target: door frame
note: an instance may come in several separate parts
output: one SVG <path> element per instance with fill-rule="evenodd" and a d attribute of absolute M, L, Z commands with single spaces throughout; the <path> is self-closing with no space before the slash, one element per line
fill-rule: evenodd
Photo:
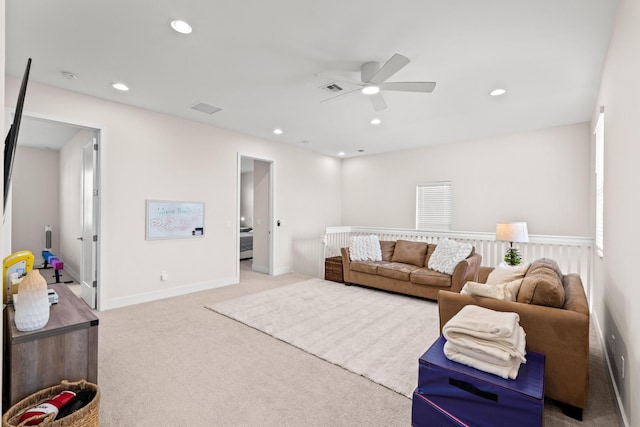
<path fill-rule="evenodd" d="M 93 131 L 99 146 L 94 173 L 95 190 L 97 191 L 96 212 L 94 212 L 95 222 L 94 227 L 95 233 L 98 237 L 96 248 L 95 266 L 96 272 L 96 310 L 100 312 L 101 306 L 101 297 L 103 290 L 101 285 L 104 259 L 101 255 L 103 253 L 105 243 L 103 237 L 107 233 L 102 233 L 102 219 L 106 218 L 105 204 L 101 203 L 102 193 L 102 180 L 105 167 L 105 156 L 100 153 L 105 149 L 106 133 L 106 127 L 102 124 L 87 122 L 71 118 L 54 115 L 43 114 L 36 112 L 25 110 L 23 113 L 23 118 L 25 117 L 59 123 Z M 10 218 L 5 218 L 4 230 L 11 227 Z M 80 282 L 80 271 L 77 270 L 75 278 Z M 11 108 L 4 111 L 11 111 Z"/>
<path fill-rule="evenodd" d="M 268 197 L 269 203 L 268 224 L 269 228 L 268 255 L 268 264 L 266 272 L 262 272 L 272 276 L 274 275 L 274 258 L 276 244 L 275 225 L 274 221 L 275 205 L 275 161 L 271 159 L 239 152 L 237 152 L 237 159 L 236 201 L 235 229 L 236 243 L 235 247 L 236 261 L 236 281 L 239 282 L 240 276 L 240 261 L 239 257 L 240 239 L 240 209 L 241 187 L 241 166 L 243 158 L 264 162 L 269 164 L 269 193 Z"/>

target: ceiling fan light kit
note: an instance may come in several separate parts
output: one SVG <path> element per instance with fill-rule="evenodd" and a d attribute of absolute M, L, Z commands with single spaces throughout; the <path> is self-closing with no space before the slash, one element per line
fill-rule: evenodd
<path fill-rule="evenodd" d="M 376 94 L 380 92 L 380 87 L 376 85 L 367 85 L 362 88 L 362 93 L 368 95 L 372 95 Z"/>
<path fill-rule="evenodd" d="M 436 82 L 387 82 L 385 81 L 407 65 L 411 61 L 406 57 L 396 53 L 384 64 L 381 67 L 378 62 L 366 62 L 361 67 L 361 82 L 356 82 L 344 80 L 339 78 L 335 79 L 328 76 L 324 77 L 333 80 L 332 84 L 339 82 L 343 82 L 352 85 L 358 86 L 360 89 L 343 92 L 333 97 L 326 99 L 320 102 L 331 101 L 360 91 L 364 94 L 368 95 L 373 107 L 376 112 L 388 108 L 382 96 L 382 91 L 397 91 L 408 92 L 431 93 L 435 88 Z M 321 73 L 316 76 L 323 77 Z"/>

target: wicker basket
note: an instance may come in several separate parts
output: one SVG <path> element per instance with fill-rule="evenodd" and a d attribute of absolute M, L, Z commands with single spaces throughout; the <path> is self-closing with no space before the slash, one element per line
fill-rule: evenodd
<path fill-rule="evenodd" d="M 51 414 L 44 419 L 39 425 L 43 426 L 62 427 L 95 427 L 99 426 L 99 406 L 100 392 L 96 385 L 86 381 L 82 380 L 77 382 L 62 381 L 60 385 L 50 387 L 37 392 L 25 398 L 11 407 L 2 417 L 2 427 L 20 427 L 25 426 L 27 421 L 19 423 L 20 416 L 27 410 L 52 398 L 61 392 L 67 390 L 78 392 L 87 389 L 95 392 L 95 395 L 89 403 L 77 411 L 63 418 L 54 421 Z"/>
<path fill-rule="evenodd" d="M 343 272 L 342 257 L 340 256 L 325 258 L 325 280 L 343 283 Z"/>

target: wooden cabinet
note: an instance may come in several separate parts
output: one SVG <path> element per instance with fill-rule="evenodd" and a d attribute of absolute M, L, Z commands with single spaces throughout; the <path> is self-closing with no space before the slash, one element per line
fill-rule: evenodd
<path fill-rule="evenodd" d="M 49 321 L 42 329 L 28 332 L 21 332 L 16 328 L 14 319 L 15 315 L 14 307 L 10 305 L 5 308 L 4 329 L 3 413 L 14 404 L 25 397 L 44 388 L 59 384 L 63 380 L 76 381 L 84 379 L 97 385 L 98 331 L 98 319 L 84 301 L 78 297 L 64 284 L 53 284 L 48 287 L 55 290 L 59 297 L 59 302 L 51 306 Z"/>

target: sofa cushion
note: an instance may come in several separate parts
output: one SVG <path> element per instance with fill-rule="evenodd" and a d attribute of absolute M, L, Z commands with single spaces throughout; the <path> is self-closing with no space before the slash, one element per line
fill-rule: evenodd
<path fill-rule="evenodd" d="M 562 279 L 562 274 L 556 262 L 547 258 L 543 258 L 533 262 L 529 268 L 522 282 L 517 298 L 517 302 L 548 306 L 560 308 L 564 305 L 565 295 Z"/>
<path fill-rule="evenodd" d="M 394 252 L 391 260 L 392 262 L 410 264 L 423 268 L 427 250 L 427 243 L 421 242 L 415 242 L 403 240 L 396 241 Z"/>
<path fill-rule="evenodd" d="M 359 261 L 352 261 L 350 264 L 350 270 L 364 273 L 373 274 L 377 274 L 377 268 L 381 265 L 389 262 Z"/>
<path fill-rule="evenodd" d="M 397 263 L 393 262 L 379 265 L 377 269 L 377 275 L 404 281 L 409 281 L 412 272 L 418 269 L 415 265 L 408 264 L 404 263 Z"/>
<path fill-rule="evenodd" d="M 424 266 L 428 266 L 429 259 L 430 259 L 435 250 L 437 246 L 438 245 L 429 243 L 428 245 L 427 252 L 424 264 Z"/>
<path fill-rule="evenodd" d="M 395 241 L 380 241 L 381 252 L 383 261 L 391 261 L 394 251 L 396 243 Z"/>
<path fill-rule="evenodd" d="M 514 266 L 511 266 L 504 262 L 502 262 L 487 276 L 486 284 L 495 285 L 514 281 L 515 280 L 524 278 L 525 275 L 530 267 L 531 263 L 527 263 Z"/>
<path fill-rule="evenodd" d="M 523 280 L 522 278 L 509 282 L 497 284 L 486 284 L 470 281 L 465 283 L 460 293 L 465 294 L 478 296 L 515 302 L 519 290 Z"/>
<path fill-rule="evenodd" d="M 444 238 L 438 244 L 434 252 L 431 256 L 427 265 L 429 269 L 452 275 L 458 263 L 466 258 L 471 254 L 473 247 L 470 243 L 459 242 Z"/>
<path fill-rule="evenodd" d="M 435 286 L 445 288 L 451 287 L 452 280 L 452 276 L 447 274 L 435 271 L 425 267 L 420 269 L 419 269 L 412 272 L 410 278 L 411 282 L 416 284 L 423 285 Z"/>

